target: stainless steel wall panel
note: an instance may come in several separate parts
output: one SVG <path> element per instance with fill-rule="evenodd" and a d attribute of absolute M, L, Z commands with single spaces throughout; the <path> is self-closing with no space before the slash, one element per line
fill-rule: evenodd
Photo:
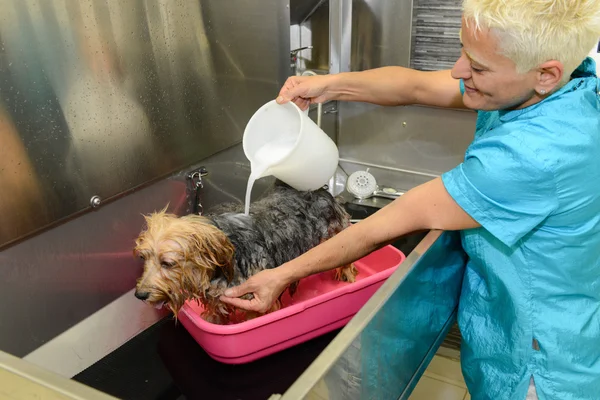
<path fill-rule="evenodd" d="M 95 194 L 107 200 L 133 188 L 169 174 L 239 142 L 246 123 L 255 110 L 276 95 L 289 70 L 289 5 L 286 1 L 264 0 L 259 2 L 208 0 L 154 0 L 125 2 L 113 0 L 0 0 L 0 148 L 3 156 L 0 165 L 0 214 L 4 216 L 0 234 L 0 247 L 88 208 L 90 199 Z"/>
<path fill-rule="evenodd" d="M 460 163 L 464 157 L 464 152 L 473 137 L 475 113 L 464 111 L 437 109 L 426 107 L 382 107 L 359 103 L 340 103 L 340 129 L 339 138 L 340 156 L 345 159 L 376 164 L 387 167 L 405 169 L 434 175 L 447 171 Z"/>
<path fill-rule="evenodd" d="M 446 110 L 424 107 L 380 107 L 368 104 L 340 102 L 339 107 L 339 123 L 338 144 L 341 157 L 352 161 L 378 165 L 394 169 L 406 169 L 421 173 L 438 175 L 458 165 L 463 159 L 465 150 L 473 137 L 476 114 L 470 111 Z M 454 0 L 405 0 L 401 1 L 387 0 L 353 0 L 352 16 L 351 67 L 355 71 L 393 65 L 408 67 L 416 61 L 411 61 L 420 50 L 428 54 L 431 69 L 442 69 L 448 66 L 438 53 L 432 52 L 420 42 L 413 49 L 411 34 L 415 32 L 420 38 L 424 28 L 433 24 L 445 15 L 450 28 L 438 27 L 439 34 L 448 37 L 448 43 L 456 43 L 454 26 L 457 18 L 460 25 L 460 13 L 456 13 Z M 416 8 L 414 23 L 418 25 L 413 27 L 413 2 Z"/>
<path fill-rule="evenodd" d="M 390 65 L 408 66 L 410 62 L 412 14 L 412 0 L 352 0 L 351 70 L 356 71 Z"/>
<path fill-rule="evenodd" d="M 169 212 L 180 214 L 189 213 L 185 174 L 177 174 L 115 201 L 2 251 L 0 255 L 0 350 L 22 357 L 37 348 L 132 289 L 142 270 L 142 263 L 132 256 L 134 241 L 143 226 L 143 214 L 162 209 L 169 203 Z M 202 165 L 208 169 L 209 175 L 205 177 L 202 201 L 206 211 L 224 202 L 242 202 L 250 169 L 241 147 L 238 145 L 205 159 Z M 273 183 L 273 178 L 264 178 L 255 183 L 253 198 L 261 196 Z M 126 331 L 116 326 L 111 331 L 114 336 Z M 123 343 L 130 337 L 122 337 Z M 108 325 L 112 321 L 102 321 Z"/>
<path fill-rule="evenodd" d="M 185 183 L 167 180 L 101 207 L 96 211 L 82 216 L 4 250 L 0 255 L 0 350 L 22 357 L 111 302 L 133 288 L 142 271 L 142 265 L 132 256 L 133 242 L 143 224 L 142 213 L 147 213 L 161 208 L 170 203 L 175 212 L 185 206 Z M 118 335 L 119 329 L 115 326 L 113 333 Z"/>

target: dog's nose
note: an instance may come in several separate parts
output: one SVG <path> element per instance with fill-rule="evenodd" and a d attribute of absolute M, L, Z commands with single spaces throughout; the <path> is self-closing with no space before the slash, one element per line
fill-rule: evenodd
<path fill-rule="evenodd" d="M 141 300 L 145 300 L 148 299 L 149 295 L 149 292 L 143 292 L 135 291 L 135 297 L 136 297 Z"/>

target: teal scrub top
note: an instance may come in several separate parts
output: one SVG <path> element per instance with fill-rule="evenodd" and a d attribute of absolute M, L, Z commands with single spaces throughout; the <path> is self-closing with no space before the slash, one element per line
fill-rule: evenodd
<path fill-rule="evenodd" d="M 524 400 L 532 375 L 540 400 L 600 399 L 600 81 L 596 76 L 595 62 L 588 57 L 573 74 L 569 83 L 541 102 L 521 110 L 479 112 L 474 140 L 469 147 L 462 164 L 441 176 L 450 196 L 483 227 L 461 232 L 462 244 L 469 258 L 464 278 L 459 308 L 459 324 L 463 338 L 461 353 L 463 373 L 473 399 L 507 399 Z"/>

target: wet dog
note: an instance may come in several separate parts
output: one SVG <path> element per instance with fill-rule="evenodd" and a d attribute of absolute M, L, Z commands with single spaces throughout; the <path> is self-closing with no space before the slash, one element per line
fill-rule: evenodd
<path fill-rule="evenodd" d="M 237 286 L 259 271 L 277 267 L 297 257 L 348 227 L 350 223 L 350 218 L 343 206 L 324 189 L 310 192 L 300 192 L 278 183 L 266 197 L 252 204 L 249 216 L 244 214 L 242 205 L 233 204 L 224 206 L 219 210 L 205 216 L 189 215 L 181 217 L 161 211 L 145 216 L 146 226 L 137 239 L 134 253 L 144 260 L 144 271 L 136 286 L 136 297 L 158 307 L 166 304 L 175 316 L 186 301 L 192 299 L 201 303 L 204 309 L 203 318 L 211 323 L 222 324 L 240 322 L 258 315 L 238 310 L 218 300 L 226 288 Z M 352 264 L 336 269 L 335 279 L 353 283 L 358 272 Z M 296 291 L 297 281 L 288 288 L 291 295 Z M 269 312 L 279 309 L 281 305 L 279 300 Z"/>

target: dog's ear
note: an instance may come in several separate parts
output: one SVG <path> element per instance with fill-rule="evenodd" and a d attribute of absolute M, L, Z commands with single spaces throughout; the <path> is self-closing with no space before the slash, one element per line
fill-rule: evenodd
<path fill-rule="evenodd" d="M 167 214 L 166 211 L 169 205 L 168 203 L 162 210 L 158 211 L 148 214 L 141 214 L 144 219 L 144 223 L 138 236 L 135 240 L 135 246 L 133 252 L 136 257 L 140 247 L 148 237 L 152 237 L 153 233 L 162 229 L 168 222 L 174 218 L 178 218 L 172 214 Z"/>
<path fill-rule="evenodd" d="M 163 207 L 160 211 L 156 211 L 152 213 L 148 214 L 141 214 L 144 218 L 147 227 L 149 227 L 153 220 L 154 219 L 158 219 L 165 218 L 172 215 L 172 214 L 167 215 L 167 210 L 170 204 L 171 203 L 167 203 L 165 207 Z"/>
<path fill-rule="evenodd" d="M 233 264 L 231 260 L 229 260 L 226 265 L 221 265 L 220 267 L 221 271 L 224 275 L 228 283 L 232 281 L 234 277 L 234 273 Z"/>
<path fill-rule="evenodd" d="M 140 231 L 140 232 L 134 241 L 133 254 L 134 257 L 138 257 L 138 252 L 141 245 L 144 241 L 147 232 L 148 226 L 149 218 L 147 215 L 141 214 L 144 218 L 145 222 L 144 227 L 143 225 Z"/>
<path fill-rule="evenodd" d="M 192 258 L 194 258 L 197 264 L 215 271 L 220 270 L 223 274 L 229 283 L 234 279 L 233 261 L 234 253 L 234 248 L 228 237 L 222 231 L 212 224 L 204 217 L 193 215 L 181 217 L 188 220 L 192 229 L 189 233 L 194 248 Z"/>

